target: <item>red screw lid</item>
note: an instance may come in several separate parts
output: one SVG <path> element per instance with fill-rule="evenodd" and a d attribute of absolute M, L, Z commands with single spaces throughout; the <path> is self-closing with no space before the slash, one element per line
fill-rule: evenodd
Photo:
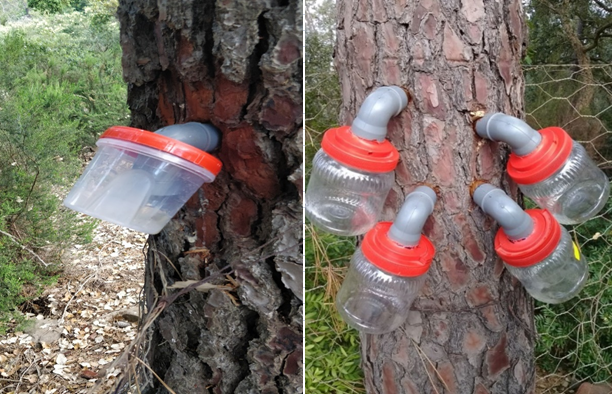
<path fill-rule="evenodd" d="M 418 245 L 414 247 L 406 247 L 390 239 L 387 234 L 393 222 L 379 222 L 375 227 L 366 234 L 361 246 L 364 256 L 373 264 L 377 267 L 389 273 L 400 276 L 407 277 L 415 277 L 426 273 L 431 265 L 435 252 L 435 248 L 428 238 L 422 235 Z"/>
<path fill-rule="evenodd" d="M 206 152 L 187 144 L 172 138 L 144 130 L 125 126 L 113 126 L 108 129 L 102 134 L 100 138 L 110 138 L 122 140 L 135 143 L 153 148 L 173 155 L 181 158 L 206 169 L 216 176 L 220 172 L 222 165 L 220 160 Z"/>
<path fill-rule="evenodd" d="M 540 145 L 532 152 L 524 156 L 519 156 L 513 153 L 510 156 L 507 167 L 507 171 L 510 176 L 516 183 L 527 185 L 536 183 L 542 181 L 550 176 L 558 170 L 568 158 L 571 152 L 573 141 L 569 135 L 562 129 L 557 127 L 549 127 L 539 131 L 542 138 Z"/>
<path fill-rule="evenodd" d="M 497 232 L 494 243 L 496 252 L 503 261 L 512 266 L 522 268 L 532 266 L 539 263 L 551 254 L 558 245 L 561 237 L 561 227 L 551 213 L 546 210 L 536 209 L 531 209 L 524 211 L 534 220 L 534 229 L 531 235 L 524 239 L 516 241 L 510 240 L 501 228 Z"/>
<path fill-rule="evenodd" d="M 352 133 L 349 126 L 341 126 L 343 127 L 329 129 L 324 135 L 321 144 L 322 149 L 331 157 L 341 163 L 356 169 L 379 173 L 389 172 L 394 170 L 399 160 L 399 154 L 396 148 L 387 140 L 380 142 L 363 139 L 357 136 Z"/>

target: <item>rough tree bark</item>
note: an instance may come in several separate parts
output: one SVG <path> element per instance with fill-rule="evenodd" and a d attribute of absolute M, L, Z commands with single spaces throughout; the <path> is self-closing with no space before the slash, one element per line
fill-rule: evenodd
<path fill-rule="evenodd" d="M 225 166 L 214 183 L 203 186 L 160 234 L 149 237 L 146 267 L 145 290 L 146 307 L 150 310 L 158 298 L 174 291 L 165 289 L 175 281 L 202 279 L 229 264 L 238 287 L 232 293 L 215 290 L 208 293 L 190 292 L 165 309 L 152 328 L 148 364 L 176 393 L 296 393 L 302 391 L 302 242 L 302 212 L 300 199 L 302 188 L 302 0 L 121 0 L 118 12 L 121 28 L 124 77 L 128 85 L 128 98 L 133 126 L 151 130 L 167 125 L 192 121 L 211 122 L 222 131 L 222 142 L 217 154 Z M 154 378 L 153 385 L 142 389 L 145 393 L 167 393 L 162 385 Z"/>
<path fill-rule="evenodd" d="M 517 282 L 505 270 L 493 251 L 493 239 L 497 226 L 470 201 L 469 186 L 476 179 L 485 179 L 516 194 L 516 187 L 509 184 L 504 174 L 506 152 L 496 143 L 479 140 L 473 131 L 469 111 L 483 105 L 489 111 L 500 111 L 519 117 L 523 115 L 523 79 L 519 63 L 525 46 L 523 13 L 520 0 L 485 1 L 481 0 L 339 0 L 336 58 L 343 98 L 342 122 L 349 125 L 359 105 L 374 87 L 393 84 L 407 87 L 413 94 L 413 102 L 390 125 L 390 139 L 400 152 L 401 161 L 396 172 L 396 183 L 388 199 L 383 219 L 391 220 L 408 192 L 423 181 L 439 187 L 440 200 L 424 231 L 436 245 L 437 253 L 424 290 L 413 306 L 406 324 L 394 332 L 381 336 L 362 335 L 362 363 L 368 393 L 533 393 L 535 373 L 533 347 L 535 338 L 532 301 Z"/>

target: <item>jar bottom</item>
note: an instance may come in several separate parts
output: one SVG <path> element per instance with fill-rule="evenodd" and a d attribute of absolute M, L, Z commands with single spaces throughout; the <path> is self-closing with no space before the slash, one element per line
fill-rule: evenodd
<path fill-rule="evenodd" d="M 307 198 L 306 207 L 306 214 L 310 221 L 316 226 L 332 234 L 344 236 L 351 236 L 363 234 L 374 226 L 377 219 L 378 213 L 373 210 L 371 205 L 357 199 L 339 198 L 325 198 L 309 202 Z"/>
<path fill-rule="evenodd" d="M 337 310 L 345 322 L 354 328 L 364 333 L 377 334 L 393 331 L 401 324 L 405 317 L 390 301 L 373 294 L 361 292 L 351 295 L 343 302 L 337 301 Z"/>
<path fill-rule="evenodd" d="M 609 196 L 609 184 L 606 179 L 605 183 L 601 183 L 592 181 L 580 183 L 562 195 L 559 199 L 558 204 L 561 208 L 559 213 L 555 214 L 558 221 L 562 224 L 576 224 L 581 223 L 593 217 L 603 208 L 607 201 Z"/>
<path fill-rule="evenodd" d="M 569 300 L 578 294 L 586 284 L 588 277 L 588 271 L 586 268 L 582 275 L 577 279 L 572 275 L 553 285 L 548 285 L 544 288 L 527 290 L 532 296 L 532 297 L 544 303 L 557 304 L 565 302 Z"/>

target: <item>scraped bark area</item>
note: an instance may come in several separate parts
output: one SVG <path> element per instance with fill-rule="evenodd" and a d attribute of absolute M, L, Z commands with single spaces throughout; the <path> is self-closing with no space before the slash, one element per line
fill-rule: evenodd
<path fill-rule="evenodd" d="M 499 111 L 519 117 L 523 115 L 523 78 L 519 63 L 525 46 L 523 12 L 519 0 L 486 1 L 480 0 L 339 0 L 336 65 L 339 72 L 344 103 L 342 119 L 347 125 L 368 93 L 380 85 L 401 85 L 412 92 L 413 101 L 390 125 L 389 139 L 400 150 L 401 160 L 396 172 L 396 183 L 388 199 L 382 219 L 391 221 L 409 191 L 422 182 L 439 187 L 439 201 L 423 232 L 435 243 L 437 253 L 424 290 L 413 306 L 406 324 L 394 332 L 381 336 L 362 335 L 362 360 L 368 393 L 480 393 L 533 393 L 535 369 L 533 357 L 534 333 L 532 302 L 520 285 L 503 268 L 493 249 L 493 237 L 498 227 L 471 202 L 469 187 L 475 179 L 484 179 L 516 195 L 516 186 L 510 185 L 504 174 L 505 153 L 497 143 L 479 140 L 472 129 L 469 111 L 484 107 L 489 111 Z"/>
<path fill-rule="evenodd" d="M 224 168 L 213 184 L 204 185 L 159 235 L 150 236 L 145 279 L 146 306 L 150 311 L 157 299 L 176 290 L 166 290 L 174 281 L 200 280 L 229 265 L 234 272 L 225 284 L 236 283 L 232 291 L 189 292 L 165 309 L 152 328 L 150 346 L 146 362 L 176 393 L 295 393 L 302 392 L 302 221 L 301 195 L 302 185 L 302 0 L 121 0 L 118 12 L 121 28 L 124 77 L 129 86 L 128 99 L 132 114 L 132 126 L 154 131 L 162 126 L 192 121 L 212 123 L 222 131 L 221 148 L 214 154 L 222 160 Z M 147 393 L 167 393 L 166 389 L 155 379 L 142 391 Z"/>

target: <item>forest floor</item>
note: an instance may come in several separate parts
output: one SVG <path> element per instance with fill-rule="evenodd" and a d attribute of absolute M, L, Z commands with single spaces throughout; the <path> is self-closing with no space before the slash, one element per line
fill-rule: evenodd
<path fill-rule="evenodd" d="M 101 378 L 105 387 L 111 387 L 120 373 L 119 369 L 110 369 L 109 365 L 136 336 L 139 312 L 139 296 L 143 286 L 144 270 L 143 246 L 147 235 L 105 222 L 100 222 L 93 232 L 93 241 L 86 245 L 73 245 L 63 256 L 63 272 L 55 285 L 46 289 L 40 297 L 23 305 L 21 309 L 31 322 L 25 328 L 0 337 L 0 393 L 39 393 L 44 394 L 85 393 Z"/>

